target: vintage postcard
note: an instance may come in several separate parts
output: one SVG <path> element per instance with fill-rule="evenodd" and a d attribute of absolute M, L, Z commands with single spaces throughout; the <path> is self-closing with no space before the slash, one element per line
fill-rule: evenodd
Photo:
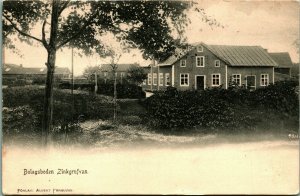
<path fill-rule="evenodd" d="M 38 0 L 34 1 L 7 0 L 2 2 L 2 163 L 2 193 L 6 195 L 157 194 L 283 194 L 299 194 L 299 1 L 196 0 L 192 1 L 104 1 Z"/>

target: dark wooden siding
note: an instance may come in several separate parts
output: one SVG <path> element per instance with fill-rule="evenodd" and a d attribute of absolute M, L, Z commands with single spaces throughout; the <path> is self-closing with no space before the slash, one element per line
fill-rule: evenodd
<path fill-rule="evenodd" d="M 269 84 L 273 83 L 273 67 L 256 67 L 258 66 L 252 67 L 236 67 L 228 66 L 227 72 L 228 76 L 228 83 L 230 78 L 233 74 L 241 74 L 241 81 L 242 85 L 246 85 L 246 76 L 249 75 L 249 76 L 251 75 L 256 77 L 256 88 L 257 88 L 261 87 L 260 82 L 261 78 L 261 74 L 268 74 L 269 76 Z"/>
<path fill-rule="evenodd" d="M 175 63 L 175 75 L 174 73 L 175 81 L 174 85 L 177 89 L 184 90 L 190 90 L 195 89 L 195 82 L 196 84 L 195 76 L 198 75 L 205 75 L 206 81 L 205 79 L 206 87 L 211 87 L 212 83 L 211 80 L 212 74 L 220 74 L 221 76 L 221 86 L 223 83 L 224 89 L 225 87 L 225 63 L 219 59 L 212 53 L 204 47 L 203 48 L 203 52 L 199 52 L 195 49 L 191 51 L 185 56 L 180 59 L 186 59 L 186 67 L 181 67 L 180 64 L 180 60 Z M 183 73 L 189 73 L 189 86 L 180 86 L 180 74 Z M 196 56 L 204 56 L 205 58 L 205 66 L 203 67 L 197 67 L 196 64 Z M 220 60 L 220 67 L 215 67 L 215 60 Z"/>
<path fill-rule="evenodd" d="M 169 86 L 166 86 L 165 81 L 165 74 L 168 73 L 169 73 L 170 81 L 170 87 L 172 83 L 172 67 L 170 66 L 160 66 L 158 70 L 158 67 L 156 66 L 154 67 L 153 68 L 153 73 L 155 73 L 157 74 L 157 78 L 159 78 L 159 76 L 158 72 L 161 73 L 163 73 L 163 85 L 161 86 L 157 86 L 159 85 L 159 81 L 158 83 L 157 81 L 157 85 L 152 85 L 152 90 L 164 90 Z M 146 82 L 146 85 L 142 84 L 143 89 L 147 90 L 151 90 L 151 85 L 148 85 L 148 79 Z M 144 69 L 146 74 L 151 73 L 151 69 L 152 68 L 148 67 Z M 158 81 L 158 79 L 156 80 Z"/>

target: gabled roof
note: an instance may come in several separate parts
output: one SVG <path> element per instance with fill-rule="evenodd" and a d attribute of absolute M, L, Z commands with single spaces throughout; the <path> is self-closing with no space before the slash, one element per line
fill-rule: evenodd
<path fill-rule="evenodd" d="M 20 65 L 10 64 L 4 64 L 2 67 L 2 74 L 13 75 L 36 75 L 45 74 L 47 73 L 47 69 L 46 67 L 42 68 L 38 68 L 24 67 Z M 56 67 L 55 70 L 55 74 L 71 74 L 71 71 L 66 67 Z"/>
<path fill-rule="evenodd" d="M 290 56 L 288 52 L 280 52 L 278 53 L 269 53 L 269 54 L 278 65 L 278 67 L 282 68 L 283 66 L 283 68 L 287 67 L 285 68 L 293 67 L 293 64 L 291 60 Z"/>
<path fill-rule="evenodd" d="M 159 66 L 166 66 L 174 64 L 174 63 L 182 57 L 186 55 L 191 49 L 192 49 L 194 48 L 185 49 L 177 48 L 172 56 L 171 56 L 164 61 L 158 63 Z"/>
<path fill-rule="evenodd" d="M 197 45 L 201 45 L 208 49 L 209 50 L 219 58 L 231 66 L 277 66 L 277 64 L 268 53 L 265 49 L 260 46 L 245 46 L 223 45 L 209 45 L 202 43 L 201 44 L 197 44 Z M 189 48 L 189 49 L 182 53 L 182 51 L 184 50 L 177 50 L 180 52 L 175 52 L 175 54 L 171 56 L 166 60 L 162 62 L 159 63 L 160 66 L 168 65 L 172 65 L 182 57 L 186 55 L 189 52 L 197 46 L 194 46 Z M 181 53 L 180 55 L 175 55 L 179 53 Z"/>
<path fill-rule="evenodd" d="M 260 46 L 244 46 L 222 45 L 209 45 L 203 44 L 203 45 L 218 57 L 229 65 L 234 66 L 277 66 L 277 64 L 271 57 L 267 52 L 265 49 Z"/>
<path fill-rule="evenodd" d="M 129 68 L 134 67 L 139 67 L 139 65 L 137 64 L 117 64 L 118 68 L 117 66 L 117 71 L 120 72 L 124 72 L 128 71 Z M 109 64 L 101 64 L 99 69 L 102 71 L 111 71 L 112 69 L 111 65 Z"/>

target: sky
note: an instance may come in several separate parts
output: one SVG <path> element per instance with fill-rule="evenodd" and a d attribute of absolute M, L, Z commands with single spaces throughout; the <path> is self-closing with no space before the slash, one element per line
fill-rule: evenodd
<path fill-rule="evenodd" d="M 223 27 L 212 27 L 203 22 L 200 15 L 192 11 L 188 12 L 188 17 L 191 22 L 186 29 L 186 34 L 188 43 L 203 42 L 207 44 L 230 45 L 259 45 L 265 48 L 270 52 L 289 52 L 293 62 L 299 62 L 299 56 L 295 45 L 293 45 L 294 41 L 299 38 L 299 2 L 293 1 L 246 1 L 228 0 L 224 1 L 218 0 L 211 1 L 205 0 L 197 0 L 199 7 L 203 8 L 208 16 L 216 19 Z M 21 64 L 25 67 L 45 67 L 47 56 L 46 50 L 41 46 L 32 46 L 25 43 L 21 43 L 16 40 L 16 45 L 23 57 L 21 57 L 6 48 L 5 52 L 4 63 Z M 101 59 L 95 55 L 88 57 L 80 57 L 77 53 L 80 52 L 75 50 L 74 61 L 74 75 L 80 75 L 87 66 L 94 66 L 103 63 L 107 63 L 107 60 Z M 145 66 L 150 62 L 142 58 L 141 52 L 135 50 L 127 54 L 123 54 L 118 63 L 138 63 Z M 71 50 L 66 49 L 57 52 L 57 58 L 56 65 L 59 67 L 69 67 L 71 70 Z M 40 25 L 35 29 L 40 35 Z"/>

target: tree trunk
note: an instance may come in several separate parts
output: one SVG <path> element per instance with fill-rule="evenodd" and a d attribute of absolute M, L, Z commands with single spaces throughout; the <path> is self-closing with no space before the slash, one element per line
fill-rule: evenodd
<path fill-rule="evenodd" d="M 114 100 L 113 98 L 114 106 L 114 122 L 116 119 L 117 106 L 116 102 L 117 96 L 117 81 L 116 72 L 114 69 L 113 73 L 114 77 Z"/>
<path fill-rule="evenodd" d="M 46 66 L 47 64 L 47 74 L 45 90 L 44 107 L 43 119 L 42 132 L 42 136 L 43 144 L 47 146 L 47 143 L 48 135 L 52 127 L 53 102 L 53 84 L 55 67 L 56 55 L 56 49 L 57 31 L 58 27 L 59 7 L 59 1 L 57 0 L 53 0 L 52 3 L 51 21 L 50 38 L 48 47 L 47 48 L 46 47 L 48 55 L 47 60 Z"/>
<path fill-rule="evenodd" d="M 50 131 L 52 127 L 53 106 L 53 84 L 55 67 L 56 51 L 54 50 L 48 52 L 47 69 L 47 74 L 45 92 L 44 104 L 43 121 L 42 134 L 43 144 L 47 145 L 47 142 L 48 134 Z"/>

